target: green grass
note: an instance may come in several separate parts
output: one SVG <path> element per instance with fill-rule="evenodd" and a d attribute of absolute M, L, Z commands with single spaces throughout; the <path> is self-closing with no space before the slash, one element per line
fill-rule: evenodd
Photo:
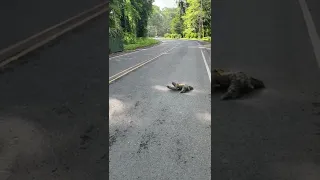
<path fill-rule="evenodd" d="M 153 45 L 158 44 L 161 42 L 159 41 L 154 39 L 148 38 L 138 38 L 134 43 L 130 44 L 126 44 L 124 45 L 124 49 L 125 51 L 130 50 L 134 50 L 140 48 L 141 48 Z"/>

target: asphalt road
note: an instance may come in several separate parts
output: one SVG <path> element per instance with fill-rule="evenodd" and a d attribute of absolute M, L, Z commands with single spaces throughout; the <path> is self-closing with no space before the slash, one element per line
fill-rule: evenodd
<path fill-rule="evenodd" d="M 11 1 L 9 0 L 0 2 L 0 20 L 1 24 L 0 35 L 0 50 L 7 47 L 39 32 L 69 18 L 100 3 L 104 1 L 101 0 L 67 0 L 69 1 L 61 0 L 48 1 L 38 0 L 30 0 L 32 1 L 19 0 Z"/>
<path fill-rule="evenodd" d="M 211 136 L 211 119 L 210 98 L 211 88 L 209 79 L 198 43 L 194 41 L 175 41 L 165 41 L 158 46 L 121 57 L 110 59 L 109 68 L 109 76 L 141 61 L 147 60 L 171 49 L 168 53 L 161 56 L 154 61 L 127 75 L 111 84 L 109 88 L 109 123 L 110 141 L 109 150 L 109 178 L 113 180 L 124 179 L 210 179 Z M 195 87 L 194 91 L 185 94 L 169 91 L 165 86 L 173 81 L 184 82 Z M 203 52 L 207 61 L 210 62 L 209 54 Z"/>
<path fill-rule="evenodd" d="M 106 37 L 108 30 L 106 25 L 107 17 L 102 17 L 56 42 L 22 59 L 21 64 L 15 64 L 13 69 L 0 75 L 0 179 L 18 180 L 23 179 L 77 179 L 81 180 L 102 179 L 130 179 L 134 178 L 147 179 L 156 176 L 160 178 L 177 179 L 181 177 L 192 179 L 210 179 L 210 84 L 209 79 L 198 43 L 194 41 L 167 41 L 155 47 L 108 60 Z M 171 48 L 169 54 L 164 54 L 154 61 L 121 78 L 109 86 L 108 77 L 139 62 L 155 57 Z M 164 86 L 175 80 L 181 82 L 187 82 L 194 86 L 195 90 L 186 94 L 173 93 L 167 90 Z M 208 63 L 210 63 L 209 53 L 203 51 Z M 109 112 L 110 122 L 109 127 L 107 121 Z M 110 150 L 110 157 L 108 162 L 108 154 Z"/>
<path fill-rule="evenodd" d="M 103 179 L 108 178 L 108 126 L 107 122 L 108 112 L 109 87 L 108 80 L 108 44 L 106 40 L 108 35 L 107 16 L 103 16 L 54 43 L 36 53 L 31 54 L 23 59 L 24 64 L 16 65 L 13 70 L 0 75 L 0 179 L 19 180 L 25 180 L 38 179 L 43 180 L 58 179 L 63 180 L 76 179 L 80 180 Z"/>
<path fill-rule="evenodd" d="M 306 2 L 310 13 L 315 24 L 317 32 L 318 32 L 319 35 L 320 33 L 320 6 L 319 1 L 315 0 L 305 0 L 305 2 Z"/>
<path fill-rule="evenodd" d="M 287 179 L 294 180 L 313 180 L 320 179 L 320 85 L 319 81 L 320 75 L 320 70 L 314 55 L 312 46 L 298 0 L 271 0 L 267 1 L 245 0 L 229 0 L 227 1 L 212 1 L 213 33 L 212 55 L 213 59 L 212 68 L 228 68 L 244 71 L 264 81 L 267 87 L 266 89 L 250 96 L 238 100 L 222 102 L 218 100 L 220 94 L 213 94 L 211 103 L 212 109 L 212 178 L 223 180 L 283 180 Z"/>

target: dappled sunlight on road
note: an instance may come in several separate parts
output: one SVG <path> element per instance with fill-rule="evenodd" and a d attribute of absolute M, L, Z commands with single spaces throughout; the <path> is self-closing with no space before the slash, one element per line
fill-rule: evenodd
<path fill-rule="evenodd" d="M 114 130 L 120 127 L 125 128 L 132 127 L 130 128 L 135 127 L 135 128 L 142 127 L 149 124 L 149 119 L 146 119 L 141 117 L 141 113 L 137 108 L 141 102 L 137 101 L 125 101 L 115 98 L 109 98 L 109 125 L 110 133 Z M 145 109 L 145 113 L 146 113 L 150 110 Z"/>
<path fill-rule="evenodd" d="M 125 107 L 124 103 L 121 101 L 117 99 L 111 98 L 109 98 L 109 124 L 117 123 L 112 120 L 115 120 L 111 117 L 118 116 L 124 113 Z"/>
<path fill-rule="evenodd" d="M 152 86 L 152 88 L 160 91 L 164 91 L 165 92 L 170 91 L 166 86 L 156 85 L 154 86 Z"/>
<path fill-rule="evenodd" d="M 202 112 L 196 113 L 196 117 L 203 122 L 207 124 L 211 124 L 211 113 L 206 111 L 207 112 Z"/>

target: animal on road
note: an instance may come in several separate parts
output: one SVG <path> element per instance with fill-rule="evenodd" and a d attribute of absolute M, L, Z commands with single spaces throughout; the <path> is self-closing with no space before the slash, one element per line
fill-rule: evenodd
<path fill-rule="evenodd" d="M 175 91 L 180 91 L 180 93 L 185 93 L 189 91 L 193 90 L 193 87 L 189 85 L 180 83 L 172 82 L 172 84 L 173 86 L 168 85 L 167 88 L 168 88 Z"/>
<path fill-rule="evenodd" d="M 212 76 L 212 88 L 214 92 L 216 88 L 225 89 L 227 89 L 227 92 L 226 92 L 222 95 L 220 99 L 223 100 L 239 98 L 240 97 L 244 94 L 252 91 L 256 89 L 266 88 L 265 87 L 264 83 L 262 81 L 252 77 L 243 72 L 233 72 L 228 70 L 220 69 L 213 69 Z"/>

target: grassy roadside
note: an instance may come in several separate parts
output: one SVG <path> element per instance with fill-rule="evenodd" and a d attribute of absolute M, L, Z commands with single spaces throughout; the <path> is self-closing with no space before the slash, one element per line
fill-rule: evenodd
<path fill-rule="evenodd" d="M 147 38 L 141 38 L 137 39 L 134 43 L 130 44 L 125 44 L 124 46 L 124 50 L 126 51 L 130 50 L 134 50 L 136 49 L 150 46 L 155 45 L 160 43 L 161 42 L 155 39 Z"/>

